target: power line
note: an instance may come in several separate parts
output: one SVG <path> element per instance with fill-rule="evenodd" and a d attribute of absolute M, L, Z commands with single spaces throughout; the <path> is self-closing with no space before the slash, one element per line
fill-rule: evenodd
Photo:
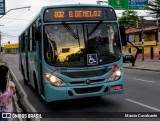
<path fill-rule="evenodd" d="M 3 34 L 7 36 L 14 37 L 19 37 L 17 36 L 16 36 L 4 33 L 5 32 L 0 32 Z"/>
<path fill-rule="evenodd" d="M 18 36 L 16 37 L 12 36 L 14 37 L 8 36 L 6 37 L 9 38 L 18 38 Z"/>
<path fill-rule="evenodd" d="M 13 10 L 23 9 L 28 8 L 32 7 L 31 6 L 27 6 L 25 7 L 15 8 L 8 10 L 5 14 L 5 15 L 0 16 L 0 19 L 4 17 L 2 16 L 4 16 L 9 12 Z"/>
<path fill-rule="evenodd" d="M 17 19 L 14 19 L 12 20 L 1 24 L 5 24 L 10 23 L 16 20 Z M 15 18 L 19 18 L 22 14 L 22 12 L 23 14 L 25 10 L 24 10 Z"/>

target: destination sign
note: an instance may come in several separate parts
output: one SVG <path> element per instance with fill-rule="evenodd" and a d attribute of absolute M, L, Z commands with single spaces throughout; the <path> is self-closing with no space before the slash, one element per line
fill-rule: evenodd
<path fill-rule="evenodd" d="M 67 18 L 89 18 L 96 17 L 94 18 L 101 17 L 102 17 L 102 13 L 101 15 L 102 11 L 100 10 L 96 10 L 98 11 L 93 10 L 87 11 L 89 10 L 84 11 L 86 10 L 83 10 L 79 11 L 68 11 L 68 13 L 65 13 L 65 11 L 55 11 L 53 15 L 54 18 L 65 18 L 65 14 L 68 14 L 67 16 L 69 17 Z"/>
<path fill-rule="evenodd" d="M 45 22 L 60 21 L 69 21 L 86 20 L 116 20 L 116 15 L 113 9 L 111 8 L 88 8 L 84 7 L 82 8 L 62 8 L 48 9 L 46 10 L 44 16 L 44 20 Z"/>

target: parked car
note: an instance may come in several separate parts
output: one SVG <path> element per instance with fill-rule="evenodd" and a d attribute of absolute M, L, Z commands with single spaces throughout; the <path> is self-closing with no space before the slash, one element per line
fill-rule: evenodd
<path fill-rule="evenodd" d="M 123 62 L 127 62 L 130 61 L 132 63 L 134 61 L 134 57 L 131 53 L 127 52 L 122 52 L 123 56 Z"/>

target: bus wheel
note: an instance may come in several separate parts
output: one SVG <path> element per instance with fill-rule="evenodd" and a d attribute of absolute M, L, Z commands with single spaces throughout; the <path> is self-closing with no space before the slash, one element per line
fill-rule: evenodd
<path fill-rule="evenodd" d="M 28 82 L 25 78 L 24 70 L 22 66 L 22 71 L 23 81 L 25 85 L 28 85 Z"/>

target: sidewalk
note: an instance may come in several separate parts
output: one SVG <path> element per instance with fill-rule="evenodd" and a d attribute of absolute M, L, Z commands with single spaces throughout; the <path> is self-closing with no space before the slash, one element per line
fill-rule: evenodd
<path fill-rule="evenodd" d="M 13 112 L 18 112 L 19 111 L 19 107 L 17 102 L 18 100 L 15 94 L 12 101 L 13 105 Z M 0 54 L 0 65 L 6 65 L 5 61 L 3 59 L 2 54 Z M 22 121 L 20 119 L 16 118 L 15 117 L 14 121 Z"/>
<path fill-rule="evenodd" d="M 0 52 L 0 64 L 4 64 L 5 63 L 3 59 L 2 58 L 2 54 Z"/>
<path fill-rule="evenodd" d="M 126 68 L 131 69 L 144 70 L 153 71 L 160 72 L 160 60 L 143 60 L 145 61 L 140 60 L 136 60 L 135 65 L 136 66 L 132 66 L 132 63 L 127 62 L 129 63 L 124 63 L 123 67 Z"/>
<path fill-rule="evenodd" d="M 14 113 L 20 113 L 25 114 L 26 112 L 30 113 L 32 112 L 36 113 L 36 111 L 31 105 L 28 101 L 27 98 L 27 96 L 23 90 L 22 92 L 22 88 L 16 79 L 11 69 L 9 68 L 11 73 L 12 80 L 15 84 L 16 86 L 16 95 L 14 95 L 13 100 L 12 100 Z M 34 121 L 40 121 L 40 119 L 38 118 L 32 118 L 28 119 L 22 118 L 14 118 L 14 121 L 29 121 L 27 120 Z M 2 64 L 7 65 L 7 64 L 4 59 L 3 56 L 4 55 L 0 53 L 0 64 Z"/>

